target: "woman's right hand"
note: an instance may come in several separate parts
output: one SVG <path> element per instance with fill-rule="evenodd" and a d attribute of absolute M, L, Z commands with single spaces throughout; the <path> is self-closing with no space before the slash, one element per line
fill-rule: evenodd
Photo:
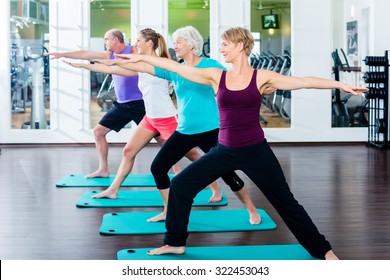
<path fill-rule="evenodd" d="M 56 59 L 62 58 L 64 56 L 60 53 L 56 52 L 47 52 L 43 54 L 46 56 L 51 56 L 51 60 Z"/>
<path fill-rule="evenodd" d="M 131 55 L 132 54 L 116 54 L 115 52 L 114 56 L 119 59 L 129 59 Z"/>
<path fill-rule="evenodd" d="M 115 57 L 118 58 L 124 59 L 128 62 L 130 62 L 134 63 L 142 61 L 142 59 L 143 55 L 135 54 L 115 54 Z"/>
<path fill-rule="evenodd" d="M 80 68 L 84 65 L 81 63 L 75 63 L 63 60 L 61 61 L 64 62 L 64 63 L 76 68 Z"/>

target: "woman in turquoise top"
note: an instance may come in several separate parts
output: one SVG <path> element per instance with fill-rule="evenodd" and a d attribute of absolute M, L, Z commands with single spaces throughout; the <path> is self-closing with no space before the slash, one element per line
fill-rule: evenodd
<path fill-rule="evenodd" d="M 181 159 L 194 147 L 199 147 L 205 154 L 217 144 L 219 128 L 219 118 L 217 104 L 211 87 L 191 82 L 172 72 L 157 68 L 145 63 L 141 63 L 133 64 L 126 61 L 127 55 L 117 55 L 117 58 L 123 58 L 123 60 L 113 60 L 112 63 L 126 69 L 140 72 L 144 72 L 172 81 L 176 94 L 178 110 L 178 128 L 159 151 L 154 160 L 151 166 L 151 171 L 154 177 L 156 185 L 163 197 L 168 201 L 168 197 L 170 185 L 170 180 L 168 173 L 171 167 Z M 200 57 L 203 45 L 203 39 L 198 30 L 191 26 L 187 26 L 178 29 L 172 35 L 174 42 L 176 55 L 184 60 L 184 64 L 198 68 L 216 68 L 225 69 L 220 63 L 212 59 L 204 58 Z M 260 224 L 261 218 L 249 195 L 248 191 L 243 182 L 235 172 L 231 172 L 221 177 L 243 203 L 249 212 L 249 222 L 252 224 Z M 165 220 L 167 207 L 164 207 L 163 212 L 152 218 L 148 221 L 158 221 Z M 222 197 L 221 193 L 218 186 L 217 192 L 214 184 L 212 201 L 219 201 Z"/>
<path fill-rule="evenodd" d="M 177 131 L 184 134 L 191 135 L 208 131 L 219 128 L 219 116 L 215 97 L 210 92 L 213 88 L 203 85 L 194 83 L 184 79 L 175 73 L 164 70 L 160 68 L 154 68 L 156 76 L 171 81 L 174 86 L 177 99 L 178 115 L 180 116 Z M 225 69 L 220 63 L 215 60 L 207 58 L 199 58 L 198 64 L 192 66 L 196 68 L 216 68 Z"/>

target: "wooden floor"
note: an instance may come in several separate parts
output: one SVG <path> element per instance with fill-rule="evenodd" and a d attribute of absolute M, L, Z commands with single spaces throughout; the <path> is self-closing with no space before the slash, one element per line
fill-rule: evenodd
<path fill-rule="evenodd" d="M 54 259 L 63 260 L 105 260 L 116 259 L 117 250 L 129 248 L 153 247 L 162 245 L 163 235 L 105 236 L 99 234 L 102 217 L 105 212 L 122 211 L 157 211 L 161 208 L 130 208 L 118 209 L 76 208 L 75 203 L 87 189 L 83 188 L 56 188 L 55 184 L 62 176 L 74 173 L 86 173 L 94 170 L 97 166 L 97 158 L 94 146 L 5 146 L 1 147 L 0 164 L 0 213 L 0 260 L 31 260 L 35 259 L 46 260 Z M 390 260 L 390 151 L 370 148 L 362 144 L 300 145 L 288 145 L 272 144 L 273 150 L 279 159 L 292 190 L 299 202 L 303 204 L 322 233 L 326 235 L 338 256 L 343 259 L 354 260 Z M 207 246 L 277 244 L 298 243 L 278 215 L 255 186 L 249 180 L 246 176 L 241 173 L 246 182 L 256 206 L 267 211 L 277 224 L 277 229 L 272 231 L 221 233 L 195 233 L 189 235 L 188 246 Z M 151 144 L 141 152 L 137 158 L 133 173 L 148 173 L 150 164 L 159 147 Z M 110 148 L 110 170 L 114 173 L 121 159 L 121 144 Z M 221 181 L 221 186 L 228 196 L 229 204 L 225 209 L 242 208 L 242 206 Z M 189 164 L 184 159 L 182 165 Z"/>

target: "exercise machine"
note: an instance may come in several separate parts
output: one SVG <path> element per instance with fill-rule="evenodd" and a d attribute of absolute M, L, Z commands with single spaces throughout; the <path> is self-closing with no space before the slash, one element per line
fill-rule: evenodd
<path fill-rule="evenodd" d="M 259 54 L 252 54 L 250 58 L 250 63 L 253 68 L 258 69 L 264 69 L 276 72 L 283 75 L 291 75 L 291 56 L 288 50 L 284 50 L 282 54 L 278 55 L 271 52 L 262 52 Z M 269 95 L 263 96 L 262 105 L 267 108 L 276 113 L 284 119 L 290 122 L 291 114 L 291 91 L 280 90 L 276 90 L 275 92 Z M 260 121 L 265 124 L 267 124 L 266 120 L 260 115 Z"/>
<path fill-rule="evenodd" d="M 338 88 L 332 91 L 332 127 L 349 127 L 349 116 L 347 106 L 347 102 L 351 95 L 344 94 L 343 98 L 341 92 Z M 340 70 L 341 68 L 345 69 L 350 72 L 349 67 L 348 61 L 344 64 L 342 63 L 337 48 L 331 54 L 334 63 L 333 68 L 334 78 L 336 81 L 340 81 Z"/>
<path fill-rule="evenodd" d="M 111 74 L 107 74 L 104 79 L 102 83 L 99 91 L 96 98 L 97 98 L 98 105 L 102 108 L 101 110 L 102 112 L 106 112 L 111 109 L 112 105 L 113 106 L 115 101 L 117 101 L 117 98 L 114 87 L 114 83 L 112 79 Z"/>
<path fill-rule="evenodd" d="M 48 51 L 42 45 L 38 44 L 30 44 L 23 47 L 24 60 L 25 60 L 29 75 L 29 82 L 32 91 L 31 96 L 31 113 L 30 122 L 25 122 L 22 128 L 39 129 L 49 129 L 49 123 L 46 119 L 45 110 L 44 90 L 45 76 L 45 63 L 45 59 L 49 59 L 43 54 Z"/>
<path fill-rule="evenodd" d="M 341 92 L 338 88 L 332 91 L 332 127 L 365 127 L 369 124 L 366 116 L 368 113 L 368 101 L 366 98 L 359 96 L 353 96 L 349 94 Z M 360 67 L 356 68 L 357 67 L 351 68 L 346 55 L 343 49 L 341 47 L 340 51 L 341 51 L 344 62 L 342 62 L 337 49 L 331 53 L 334 62 L 333 69 L 334 77 L 336 81 L 340 81 L 340 71 L 349 73 L 353 72 L 360 72 Z"/>
<path fill-rule="evenodd" d="M 368 141 L 368 145 L 379 148 L 386 148 L 390 147 L 390 116 L 389 112 L 390 108 L 389 99 L 389 62 L 388 51 L 385 51 L 385 56 L 368 56 L 363 60 L 369 67 L 369 71 L 365 73 L 363 78 L 368 85 L 369 91 L 364 95 L 369 101 L 368 109 L 369 107 Z"/>

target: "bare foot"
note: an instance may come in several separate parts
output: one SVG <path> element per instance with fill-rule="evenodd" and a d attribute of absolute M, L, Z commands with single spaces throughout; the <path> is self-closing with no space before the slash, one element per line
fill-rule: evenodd
<path fill-rule="evenodd" d="M 148 255 L 154 255 L 173 254 L 178 254 L 176 255 L 184 254 L 185 252 L 185 246 L 176 247 L 167 245 L 165 245 L 161 247 L 147 252 Z"/>
<path fill-rule="evenodd" d="M 164 212 L 161 213 L 155 216 L 148 219 L 147 218 L 147 222 L 156 222 L 165 221 L 166 217 L 166 213 Z"/>
<path fill-rule="evenodd" d="M 252 212 L 249 213 L 250 217 L 249 222 L 252 224 L 260 224 L 261 222 L 261 218 L 260 214 L 256 211 Z"/>
<path fill-rule="evenodd" d="M 223 196 L 222 195 L 221 191 L 220 190 L 216 191 L 213 190 L 213 194 L 212 195 L 208 201 L 208 202 L 213 203 L 219 202 L 221 201 Z"/>
<path fill-rule="evenodd" d="M 109 172 L 107 171 L 100 171 L 98 170 L 85 176 L 84 178 L 105 178 L 109 177 Z"/>
<path fill-rule="evenodd" d="M 182 169 L 181 168 L 178 164 L 176 164 L 171 168 L 173 169 L 173 173 L 176 175 L 180 173 Z"/>
<path fill-rule="evenodd" d="M 117 194 L 118 193 L 110 190 L 111 189 L 106 189 L 106 190 L 101 192 L 97 194 L 92 196 L 92 198 L 105 198 L 116 199 L 118 198 Z"/>
<path fill-rule="evenodd" d="M 325 255 L 325 259 L 328 260 L 338 260 L 340 259 L 336 256 L 332 250 L 329 250 Z"/>

